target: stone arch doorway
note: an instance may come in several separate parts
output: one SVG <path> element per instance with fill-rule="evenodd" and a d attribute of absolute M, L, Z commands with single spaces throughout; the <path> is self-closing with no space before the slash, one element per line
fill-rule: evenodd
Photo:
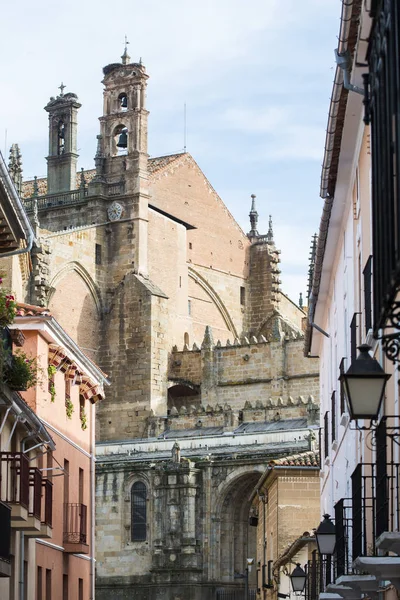
<path fill-rule="evenodd" d="M 217 505 L 214 534 L 216 542 L 214 556 L 213 579 L 223 583 L 243 585 L 243 580 L 237 578 L 236 576 L 244 573 L 247 558 L 256 558 L 256 538 L 257 528 L 249 525 L 251 503 L 249 499 L 252 491 L 263 471 L 246 471 L 243 467 L 243 472 L 237 476 L 233 476 L 220 492 L 220 496 L 217 500 Z M 256 584 L 256 569 L 253 569 L 249 579 L 250 584 Z"/>

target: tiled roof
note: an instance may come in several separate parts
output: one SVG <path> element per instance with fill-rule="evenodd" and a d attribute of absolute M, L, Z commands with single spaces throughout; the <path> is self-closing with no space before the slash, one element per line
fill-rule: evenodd
<path fill-rule="evenodd" d="M 300 453 L 274 460 L 270 462 L 270 466 L 296 466 L 315 467 L 319 467 L 319 453 L 314 451 L 307 451 L 309 452 Z"/>
<path fill-rule="evenodd" d="M 20 316 L 24 317 L 31 316 L 52 316 L 48 308 L 39 307 L 39 306 L 22 303 L 18 302 L 16 316 Z"/>
<path fill-rule="evenodd" d="M 182 156 L 183 153 L 178 153 L 159 157 L 149 158 L 148 163 L 148 171 L 150 176 L 158 172 L 162 169 Z M 34 180 L 24 181 L 22 187 L 22 198 L 29 198 L 33 195 L 34 185 Z M 47 194 L 47 178 L 37 178 L 38 194 L 40 196 Z M 86 184 L 90 183 L 94 178 L 96 174 L 96 169 L 91 169 L 83 171 Z M 81 170 L 76 175 L 76 188 L 79 188 L 81 180 Z"/>

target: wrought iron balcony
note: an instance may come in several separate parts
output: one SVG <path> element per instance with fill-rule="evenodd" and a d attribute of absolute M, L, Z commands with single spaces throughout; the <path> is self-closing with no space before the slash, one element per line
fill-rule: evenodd
<path fill-rule="evenodd" d="M 87 542 L 87 506 L 80 503 L 64 503 L 64 532 L 63 537 L 64 549 L 66 552 L 81 553 L 87 553 L 89 549 Z"/>
<path fill-rule="evenodd" d="M 12 519 L 15 520 L 25 519 L 23 512 L 19 509 L 24 509 L 26 517 L 29 506 L 30 486 L 29 461 L 23 453 L 19 452 L 15 453 L 9 452 L 0 452 L 0 500 L 12 506 Z"/>
<path fill-rule="evenodd" d="M 326 591 L 327 586 L 334 582 L 336 573 L 335 564 L 332 557 L 328 556 L 323 558 L 319 555 L 317 550 L 314 550 L 312 554 L 312 559 L 307 562 L 307 576 L 305 592 L 305 600 L 318 600 L 320 594 Z"/>
<path fill-rule="evenodd" d="M 29 515 L 39 520 L 41 519 L 42 481 L 42 476 L 40 470 L 36 468 L 30 468 L 29 471 L 30 499 L 29 497 Z"/>
<path fill-rule="evenodd" d="M 42 509 L 42 516 L 41 520 L 42 524 L 52 528 L 53 501 L 53 486 L 52 482 L 46 479 L 42 483 L 43 493 L 44 497 L 44 501 Z"/>

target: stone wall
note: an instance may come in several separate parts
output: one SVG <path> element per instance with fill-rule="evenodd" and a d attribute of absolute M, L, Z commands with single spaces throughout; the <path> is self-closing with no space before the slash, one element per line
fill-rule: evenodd
<path fill-rule="evenodd" d="M 201 399 L 204 409 L 209 405 L 213 408 L 228 405 L 234 410 L 254 411 L 252 421 L 261 418 L 260 409 L 267 416 L 275 415 L 278 409 L 282 418 L 304 415 L 310 397 L 317 402 L 319 397 L 318 366 L 318 359 L 305 359 L 302 353 L 303 339 L 285 340 L 278 342 L 267 342 L 260 337 L 260 341 L 254 340 L 243 343 L 236 341 L 234 345 L 223 346 L 218 342 L 207 348 L 179 351 L 175 349 L 170 355 L 168 376 L 170 380 L 197 384 L 201 383 Z M 200 375 L 200 361 L 203 370 Z"/>

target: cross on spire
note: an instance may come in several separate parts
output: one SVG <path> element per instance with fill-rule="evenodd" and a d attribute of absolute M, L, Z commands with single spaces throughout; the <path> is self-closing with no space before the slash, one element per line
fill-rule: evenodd
<path fill-rule="evenodd" d="M 129 64 L 130 60 L 130 56 L 128 54 L 127 47 L 129 43 L 129 42 L 126 35 L 125 34 L 124 45 L 124 52 L 122 56 L 121 55 L 122 61 L 122 62 L 124 65 Z"/>
<path fill-rule="evenodd" d="M 60 95 L 61 97 L 64 96 L 64 90 L 66 86 L 65 86 L 62 81 L 61 84 L 58 89 L 60 89 Z"/>

